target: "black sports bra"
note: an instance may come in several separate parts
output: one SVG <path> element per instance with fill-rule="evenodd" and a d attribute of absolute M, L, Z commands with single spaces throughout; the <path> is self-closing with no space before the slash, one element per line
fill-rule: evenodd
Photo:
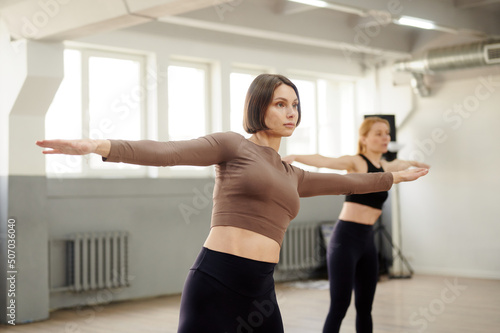
<path fill-rule="evenodd" d="M 345 202 L 353 202 L 368 206 L 374 208 L 378 209 L 382 209 L 383 204 L 388 197 L 388 191 L 381 191 L 383 192 L 378 192 L 362 194 L 358 194 L 346 195 Z M 373 165 L 368 158 L 361 154 L 359 155 L 367 162 L 368 168 L 368 173 L 375 172 L 384 172 L 382 167 L 378 168 Z"/>

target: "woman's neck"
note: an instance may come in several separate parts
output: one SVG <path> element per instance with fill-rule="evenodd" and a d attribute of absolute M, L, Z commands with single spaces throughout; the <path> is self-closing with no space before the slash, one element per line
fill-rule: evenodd
<path fill-rule="evenodd" d="M 251 136 L 248 140 L 258 145 L 269 147 L 273 148 L 276 152 L 278 152 L 280 147 L 281 139 L 281 137 L 272 136 L 267 133 L 264 131 L 259 131 Z"/>

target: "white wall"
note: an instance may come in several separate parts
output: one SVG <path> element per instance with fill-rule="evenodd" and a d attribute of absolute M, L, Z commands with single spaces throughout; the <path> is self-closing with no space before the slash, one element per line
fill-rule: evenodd
<path fill-rule="evenodd" d="M 490 278 L 500 278 L 500 218 L 497 210 L 498 206 L 500 179 L 498 169 L 500 162 L 500 66 L 486 68 L 462 70 L 429 77 L 433 94 L 425 99 L 414 95 L 414 105 L 406 119 L 399 119 L 403 124 L 397 129 L 398 141 L 406 146 L 399 154 L 399 158 L 420 160 L 431 165 L 430 174 L 415 183 L 401 184 L 401 213 L 403 252 L 418 273 L 438 274 Z M 399 106 L 397 90 L 388 81 L 384 81 L 383 103 L 394 108 Z"/>

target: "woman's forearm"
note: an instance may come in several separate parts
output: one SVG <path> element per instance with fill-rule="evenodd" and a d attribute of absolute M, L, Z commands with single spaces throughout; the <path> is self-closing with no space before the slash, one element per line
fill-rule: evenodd
<path fill-rule="evenodd" d="M 354 173 L 343 175 L 332 173 L 324 173 L 306 172 L 304 177 L 298 188 L 300 197 L 306 197 L 324 195 L 359 194 L 384 191 L 388 191 L 394 182 L 394 173 L 387 172 L 379 173 Z"/>
<path fill-rule="evenodd" d="M 302 163 L 310 166 L 319 167 L 324 167 L 325 161 L 325 157 L 321 155 L 317 154 L 313 154 L 315 155 L 293 155 L 296 162 Z"/>

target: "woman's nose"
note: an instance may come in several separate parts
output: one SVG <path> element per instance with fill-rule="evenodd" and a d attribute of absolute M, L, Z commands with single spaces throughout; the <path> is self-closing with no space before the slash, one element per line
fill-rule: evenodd
<path fill-rule="evenodd" d="M 297 109 L 296 111 L 293 107 L 287 109 L 287 118 L 290 118 L 291 119 L 295 117 L 298 113 Z"/>

